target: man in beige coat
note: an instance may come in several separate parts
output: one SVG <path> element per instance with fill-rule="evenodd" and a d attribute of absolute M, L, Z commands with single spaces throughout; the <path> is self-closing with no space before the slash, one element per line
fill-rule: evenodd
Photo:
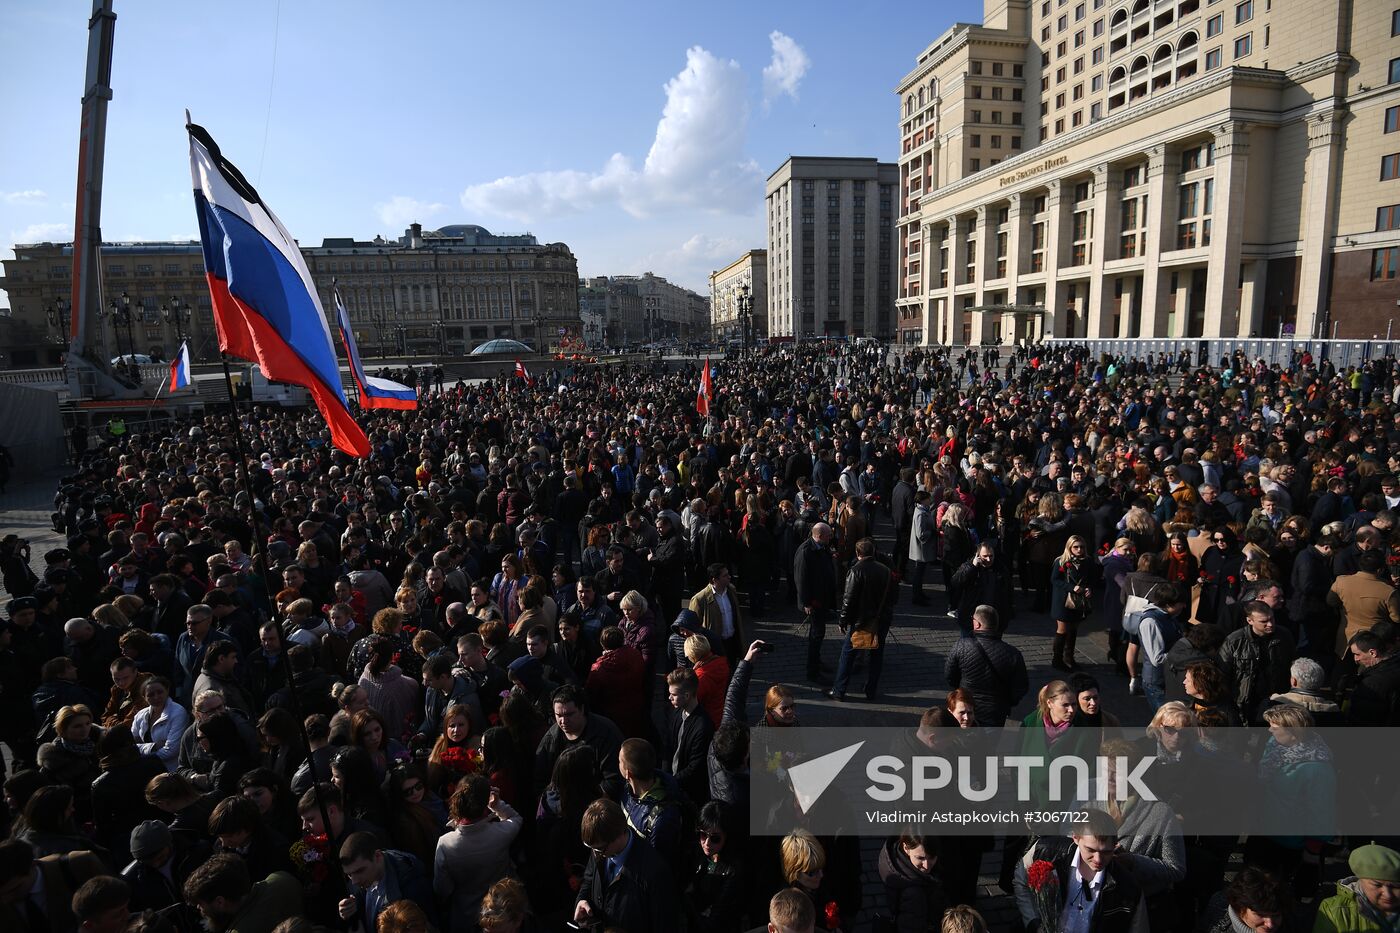
<path fill-rule="evenodd" d="M 737 660 L 739 647 L 745 640 L 743 622 L 736 592 L 731 584 L 728 566 L 722 563 L 713 563 L 707 569 L 709 583 L 692 597 L 689 603 L 689 609 L 696 614 L 710 641 L 714 652 L 728 658 L 732 669 Z"/>
<path fill-rule="evenodd" d="M 1385 566 L 1385 553 L 1379 549 L 1359 552 L 1357 573 L 1337 577 L 1327 597 L 1328 605 L 1339 611 L 1340 619 L 1335 647 L 1338 657 L 1346 655 L 1351 637 L 1361 631 L 1369 630 L 1378 622 L 1384 620 L 1400 624 L 1400 594 L 1381 576 Z"/>

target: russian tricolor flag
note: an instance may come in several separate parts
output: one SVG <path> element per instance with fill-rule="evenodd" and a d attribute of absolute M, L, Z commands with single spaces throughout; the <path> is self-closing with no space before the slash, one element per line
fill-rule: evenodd
<path fill-rule="evenodd" d="M 189 123 L 192 176 L 206 272 L 221 351 L 257 363 L 266 379 L 307 387 L 329 427 L 335 447 L 360 458 L 370 453 L 369 440 L 350 412 L 341 383 L 339 365 L 326 319 L 311 277 L 295 241 L 235 166 L 226 160 L 206 130 Z"/>
<path fill-rule="evenodd" d="M 348 314 L 337 287 L 333 286 L 333 293 L 337 316 L 337 321 L 352 375 L 359 390 L 361 407 L 367 409 L 379 408 L 408 410 L 417 408 L 417 395 L 414 389 L 386 379 L 370 376 L 365 371 L 354 338 Z"/>
<path fill-rule="evenodd" d="M 169 391 L 173 392 L 189 386 L 191 382 L 190 358 L 187 341 L 181 343 L 181 345 L 170 366 L 170 376 Z"/>

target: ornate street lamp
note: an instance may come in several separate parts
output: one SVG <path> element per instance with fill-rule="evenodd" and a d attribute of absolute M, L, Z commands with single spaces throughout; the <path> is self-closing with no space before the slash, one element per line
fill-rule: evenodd
<path fill-rule="evenodd" d="M 66 300 L 59 298 L 55 300 L 54 305 L 46 309 L 46 316 L 51 327 L 59 327 L 63 345 L 66 349 L 70 343 L 68 327 L 69 323 Z"/>

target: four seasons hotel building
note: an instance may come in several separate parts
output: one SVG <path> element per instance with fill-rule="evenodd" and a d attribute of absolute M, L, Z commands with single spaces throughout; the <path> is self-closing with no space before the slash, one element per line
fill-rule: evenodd
<path fill-rule="evenodd" d="M 956 24 L 926 49 L 900 85 L 897 317 L 901 342 L 953 344 L 1061 338 L 1386 335 L 1400 306 L 1400 0 L 985 0 L 984 25 Z"/>

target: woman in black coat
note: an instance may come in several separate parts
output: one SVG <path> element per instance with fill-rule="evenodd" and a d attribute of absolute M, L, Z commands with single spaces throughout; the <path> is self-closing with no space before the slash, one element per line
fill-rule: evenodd
<path fill-rule="evenodd" d="M 119 724 L 106 731 L 98 744 L 100 774 L 92 785 L 92 807 L 96 841 L 112 853 L 115 862 L 124 865 L 132 859 L 129 848 L 131 830 L 143 821 L 161 818 L 161 812 L 145 801 L 145 788 L 153 777 L 166 773 L 166 766 L 157 756 L 140 754 L 128 724 Z"/>
<path fill-rule="evenodd" d="M 919 933 L 939 929 L 948 900 L 936 872 L 938 856 L 938 841 L 935 837 L 906 833 L 886 840 L 879 854 L 877 865 L 897 933 Z"/>
<path fill-rule="evenodd" d="M 1090 558 L 1088 541 L 1080 535 L 1071 535 L 1066 543 L 1065 550 L 1052 566 L 1051 577 L 1051 611 L 1056 623 L 1056 632 L 1053 643 L 1052 668 L 1063 671 L 1073 671 L 1077 666 L 1074 661 L 1074 651 L 1078 628 L 1089 613 L 1092 593 L 1100 565 Z"/>
<path fill-rule="evenodd" d="M 199 775 L 191 780 L 198 782 L 203 781 L 201 789 L 213 794 L 216 801 L 235 794 L 239 792 L 238 782 L 243 773 L 258 765 L 248 753 L 248 748 L 235 722 L 227 712 L 215 714 L 197 725 L 197 743 L 214 761 L 213 767 L 207 775 Z"/>
<path fill-rule="evenodd" d="M 1202 556 L 1200 562 L 1201 591 L 1196 616 L 1197 621 L 1215 624 L 1228 632 L 1230 606 L 1237 600 L 1243 581 L 1244 555 L 1233 531 L 1226 526 L 1221 526 L 1212 533 L 1212 545 Z"/>

